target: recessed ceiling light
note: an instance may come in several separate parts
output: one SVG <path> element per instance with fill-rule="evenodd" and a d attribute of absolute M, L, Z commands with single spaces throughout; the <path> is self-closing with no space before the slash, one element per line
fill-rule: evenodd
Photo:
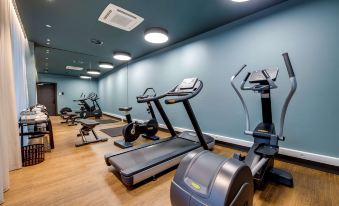
<path fill-rule="evenodd" d="M 131 60 L 131 55 L 129 53 L 125 52 L 116 52 L 113 54 L 113 58 L 119 60 L 123 61 L 127 61 Z"/>
<path fill-rule="evenodd" d="M 84 69 L 82 67 L 72 66 L 67 65 L 66 68 L 66 70 L 72 70 L 81 71 Z"/>
<path fill-rule="evenodd" d="M 101 45 L 99 46 L 103 45 L 103 41 L 93 38 L 89 41 L 92 41 L 90 42 L 96 45 Z"/>
<path fill-rule="evenodd" d="M 99 65 L 100 68 L 111 69 L 115 66 L 114 65 L 110 63 L 102 62 L 100 62 Z"/>
<path fill-rule="evenodd" d="M 237 2 L 246 2 L 250 0 L 232 0 L 230 1 Z"/>
<path fill-rule="evenodd" d="M 146 30 L 144 36 L 145 40 L 151 43 L 159 44 L 167 42 L 169 38 L 168 39 L 168 34 L 167 30 L 160 28 L 150 28 Z"/>
<path fill-rule="evenodd" d="M 51 28 L 52 26 L 48 24 L 44 25 L 48 28 Z"/>
<path fill-rule="evenodd" d="M 45 43 L 48 45 L 50 45 L 50 42 Z"/>
<path fill-rule="evenodd" d="M 44 59 L 48 60 L 50 58 L 47 57 Z"/>
<path fill-rule="evenodd" d="M 101 74 L 99 70 L 91 69 L 87 70 L 88 75 L 89 74 L 96 75 L 100 75 Z"/>
<path fill-rule="evenodd" d="M 81 75 L 80 78 L 83 79 L 91 79 L 92 77 L 84 75 Z"/>
<path fill-rule="evenodd" d="M 47 41 L 51 41 L 48 37 L 46 40 Z"/>

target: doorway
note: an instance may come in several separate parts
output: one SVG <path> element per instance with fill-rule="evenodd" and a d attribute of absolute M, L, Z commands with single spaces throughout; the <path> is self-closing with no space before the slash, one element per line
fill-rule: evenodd
<path fill-rule="evenodd" d="M 40 104 L 45 105 L 49 113 L 49 115 L 57 115 L 57 84 L 55 83 L 43 82 L 39 82 L 35 85 L 37 85 L 37 100 L 38 104 Z"/>

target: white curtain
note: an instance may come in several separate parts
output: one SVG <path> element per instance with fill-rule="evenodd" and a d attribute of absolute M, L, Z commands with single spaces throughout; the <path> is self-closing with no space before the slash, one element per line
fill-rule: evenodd
<path fill-rule="evenodd" d="M 23 32 L 21 27 L 20 22 L 16 14 L 14 9 L 10 9 L 12 10 L 10 22 L 11 22 L 11 41 L 12 45 L 13 63 L 14 72 L 15 80 L 14 78 L 15 84 L 16 103 L 17 113 L 18 118 L 20 111 L 24 110 L 29 105 L 28 100 L 28 93 L 26 73 L 26 54 L 29 49 L 28 42 Z"/>
<path fill-rule="evenodd" d="M 17 122 L 18 112 L 20 111 L 28 105 L 27 94 L 27 87 L 25 61 L 25 50 L 27 46 L 27 41 L 22 30 L 12 0 L 0 0 L 0 108 L 4 108 L 1 110 L 0 127 L 0 205 L 4 200 L 4 196 L 2 191 L 7 191 L 9 188 L 9 171 L 20 168 L 21 166 L 21 157 L 20 142 Z"/>

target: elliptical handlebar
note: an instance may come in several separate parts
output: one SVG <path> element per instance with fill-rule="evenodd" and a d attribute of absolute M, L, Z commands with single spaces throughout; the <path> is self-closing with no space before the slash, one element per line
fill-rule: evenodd
<path fill-rule="evenodd" d="M 291 87 L 288 95 L 285 100 L 282 110 L 280 120 L 280 128 L 279 133 L 278 135 L 272 134 L 267 134 L 272 137 L 276 137 L 280 140 L 285 140 L 284 135 L 283 137 L 284 122 L 287 110 L 289 104 L 291 99 L 295 92 L 297 87 L 297 83 L 292 65 L 290 61 L 288 53 L 283 53 L 285 54 L 282 54 L 291 83 Z M 248 109 L 246 104 L 240 92 L 237 88 L 234 82 L 234 79 L 243 71 L 246 66 L 247 65 L 243 65 L 236 73 L 236 74 L 231 77 L 231 84 L 241 101 L 243 108 L 245 112 L 246 120 L 246 125 L 245 132 L 243 132 L 247 135 L 253 135 L 253 131 L 250 130 L 250 121 Z M 247 74 L 242 82 L 240 86 L 241 90 L 248 90 L 259 91 L 265 89 L 273 89 L 278 87 L 276 85 L 266 70 L 263 70 L 262 73 L 269 84 L 267 87 L 261 85 L 250 87 L 245 87 L 245 85 L 251 73 L 247 73 Z"/>
<path fill-rule="evenodd" d="M 270 90 L 271 89 L 275 89 L 279 87 L 275 84 L 275 83 L 271 78 L 267 71 L 266 70 L 262 70 L 262 73 L 267 81 L 269 85 Z"/>
<path fill-rule="evenodd" d="M 295 76 L 294 70 L 290 61 L 290 59 L 288 53 L 284 53 L 282 54 L 284 59 L 287 70 L 290 78 L 292 77 L 296 77 Z"/>
<path fill-rule="evenodd" d="M 285 100 L 282 110 L 280 119 L 280 123 L 279 138 L 280 139 L 284 140 L 285 139 L 283 135 L 284 125 L 285 118 L 288 106 L 297 88 L 297 82 L 295 76 L 294 70 L 291 63 L 288 53 L 287 53 L 282 54 L 282 55 L 284 59 L 286 68 L 288 72 L 289 78 L 291 83 L 291 87 L 289 92 Z"/>
<path fill-rule="evenodd" d="M 250 131 L 250 121 L 248 109 L 246 104 L 240 92 L 237 88 L 234 82 L 235 78 L 242 72 L 247 65 L 245 64 L 240 68 L 237 73 L 231 77 L 231 84 L 236 93 L 240 99 L 241 102 L 244 110 L 245 111 L 246 123 L 245 134 L 250 135 L 254 134 L 252 133 L 254 132 Z M 244 90 L 246 89 L 243 89 L 246 82 L 250 75 L 248 72 L 245 78 L 242 82 L 241 85 L 241 89 Z"/>
<path fill-rule="evenodd" d="M 200 80 L 198 80 L 199 86 L 195 89 L 192 90 L 188 92 L 182 91 L 184 92 L 175 92 L 175 91 L 179 85 L 178 85 L 164 96 L 166 96 L 177 97 L 175 98 L 166 99 L 165 102 L 167 104 L 173 104 L 185 101 L 186 100 L 188 100 L 194 97 L 198 94 L 199 94 L 203 87 L 203 82 Z"/>

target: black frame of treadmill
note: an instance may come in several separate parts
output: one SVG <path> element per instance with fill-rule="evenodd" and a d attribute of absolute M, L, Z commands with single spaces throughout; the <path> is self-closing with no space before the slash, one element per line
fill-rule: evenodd
<path fill-rule="evenodd" d="M 105 161 L 107 166 L 111 165 L 108 161 L 109 158 L 115 156 L 135 150 L 152 145 L 161 143 L 162 142 L 167 141 L 174 138 L 178 138 L 176 133 L 163 108 L 159 100 L 167 96 L 166 94 L 162 95 L 159 96 L 147 102 L 149 102 L 153 101 L 158 110 L 168 129 L 171 135 L 171 137 L 162 140 L 158 140 L 155 142 L 147 143 L 139 146 L 133 147 L 117 153 L 118 152 L 109 153 L 105 155 Z M 200 142 L 200 144 L 205 150 L 209 150 L 208 145 L 204 137 L 196 118 L 188 99 L 186 99 L 182 101 L 184 105 L 186 111 L 188 115 L 196 133 Z M 171 91 L 175 91 L 178 85 L 171 90 Z M 201 88 L 203 85 L 203 83 L 199 80 L 201 84 Z M 117 166 L 116 164 L 115 167 Z"/>
<path fill-rule="evenodd" d="M 153 163 L 152 163 L 145 167 L 142 167 L 142 169 L 135 170 L 134 172 L 129 173 L 129 175 L 127 175 L 123 172 L 120 172 L 120 176 L 121 175 L 125 177 L 131 177 L 136 174 L 140 173 L 140 172 L 154 167 L 155 166 L 163 163 L 187 153 L 187 151 L 185 151 L 183 152 L 181 152 L 175 155 L 172 155 L 168 158 L 164 159 L 161 161 L 156 161 Z M 188 151 L 192 151 L 201 147 L 201 144 L 195 144 L 197 145 L 192 146 L 190 150 L 188 150 Z M 141 147 L 133 148 L 130 149 L 132 150 L 136 150 L 140 148 L 145 147 L 152 145 L 156 145 L 154 144 L 150 143 L 146 145 L 141 145 Z M 170 141 L 174 138 L 170 137 L 169 138 L 162 140 L 161 139 L 158 143 L 157 141 L 156 144 L 159 144 L 166 141 Z M 112 165 L 107 161 L 110 157 L 107 158 L 106 159 L 105 157 L 107 166 L 108 166 Z M 115 168 L 119 168 L 118 165 L 114 165 Z M 192 140 L 185 139 L 185 140 L 190 141 Z M 122 154 L 120 153 L 118 154 L 114 154 L 117 155 Z M 181 138 L 179 137 L 173 137 L 176 138 Z M 124 153 L 126 152 L 121 152 Z"/>

